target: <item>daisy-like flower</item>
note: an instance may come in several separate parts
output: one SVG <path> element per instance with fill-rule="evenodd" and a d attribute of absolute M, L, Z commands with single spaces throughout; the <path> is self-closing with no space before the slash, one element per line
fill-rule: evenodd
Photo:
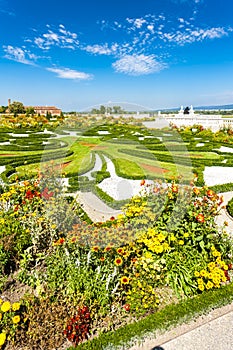
<path fill-rule="evenodd" d="M 121 257 L 117 257 L 114 262 L 116 264 L 114 265 L 121 266 L 123 263 L 123 259 Z"/>
<path fill-rule="evenodd" d="M 122 254 L 124 251 L 124 249 L 122 248 L 118 248 L 117 251 L 118 254 Z"/>
<path fill-rule="evenodd" d="M 124 284 L 129 284 L 129 278 L 127 276 L 123 276 L 121 279 L 121 283 Z"/>
<path fill-rule="evenodd" d="M 204 223 L 205 221 L 204 215 L 200 213 L 201 214 L 199 214 L 196 216 L 196 220 L 201 223 Z"/>
<path fill-rule="evenodd" d="M 94 252 L 98 252 L 99 251 L 99 247 L 98 246 L 94 246 L 90 249 Z"/>

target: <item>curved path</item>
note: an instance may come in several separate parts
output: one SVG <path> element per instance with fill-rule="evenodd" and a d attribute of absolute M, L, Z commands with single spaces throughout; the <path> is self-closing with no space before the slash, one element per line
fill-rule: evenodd
<path fill-rule="evenodd" d="M 223 202 L 221 207 L 219 216 L 217 217 L 215 223 L 219 226 L 220 230 L 222 226 L 223 228 L 224 222 L 228 222 L 228 226 L 225 226 L 225 230 L 230 234 L 233 235 L 233 218 L 230 216 L 225 208 L 225 207 L 229 201 L 233 196 L 233 192 L 231 191 L 227 192 L 219 193 L 220 197 L 222 194 L 223 198 Z"/>

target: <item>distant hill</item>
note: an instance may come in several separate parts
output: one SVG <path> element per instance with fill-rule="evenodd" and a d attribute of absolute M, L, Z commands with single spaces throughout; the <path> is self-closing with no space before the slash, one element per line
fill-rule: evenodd
<path fill-rule="evenodd" d="M 208 106 L 199 106 L 194 108 L 194 109 L 199 110 L 207 109 L 210 110 L 225 110 L 223 109 L 233 110 L 233 104 L 227 104 L 229 105 L 224 105 Z"/>

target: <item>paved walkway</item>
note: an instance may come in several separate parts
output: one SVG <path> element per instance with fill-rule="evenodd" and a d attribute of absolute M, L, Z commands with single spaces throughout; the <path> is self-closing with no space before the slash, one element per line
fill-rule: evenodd
<path fill-rule="evenodd" d="M 229 192 L 219 193 L 220 197 L 221 195 L 223 196 L 223 200 L 222 207 L 220 211 L 220 215 L 216 218 L 216 222 L 219 227 L 221 228 L 224 224 L 224 222 L 227 222 L 228 224 L 229 225 L 225 227 L 226 231 L 230 234 L 233 234 L 233 221 L 232 217 L 228 214 L 227 210 L 224 208 L 227 204 L 229 200 L 233 197 L 233 192 L 231 191 Z M 233 345 L 232 348 L 233 350 Z"/>
<path fill-rule="evenodd" d="M 76 192 L 76 197 L 77 201 L 81 204 L 81 206 L 93 222 L 103 222 L 108 220 L 112 217 L 116 218 L 118 214 L 122 213 L 122 211 L 113 209 L 107 205 L 94 194 L 91 192 Z"/>
<path fill-rule="evenodd" d="M 195 320 L 187 324 L 184 324 L 164 333 L 159 335 L 154 339 L 148 339 L 141 345 L 136 345 L 128 350 L 212 350 L 216 349 L 221 350 L 233 350 L 233 303 L 223 307 L 212 311 L 207 315 L 199 317 Z"/>

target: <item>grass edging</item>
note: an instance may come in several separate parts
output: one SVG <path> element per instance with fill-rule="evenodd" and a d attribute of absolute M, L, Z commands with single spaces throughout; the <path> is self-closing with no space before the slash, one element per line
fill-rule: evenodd
<path fill-rule="evenodd" d="M 75 347 L 68 348 L 68 350 L 87 350 L 128 349 L 140 341 L 142 342 L 144 338 L 156 337 L 155 332 L 162 331 L 166 331 L 180 324 L 189 322 L 197 317 L 207 313 L 214 309 L 230 304 L 233 300 L 233 282 L 218 289 L 206 291 L 199 295 L 182 301 L 177 304 L 172 304 L 168 305 L 159 311 L 144 318 L 137 322 L 132 323 L 113 331 L 106 333 L 102 333 L 100 336 L 86 342 L 82 343 Z"/>

